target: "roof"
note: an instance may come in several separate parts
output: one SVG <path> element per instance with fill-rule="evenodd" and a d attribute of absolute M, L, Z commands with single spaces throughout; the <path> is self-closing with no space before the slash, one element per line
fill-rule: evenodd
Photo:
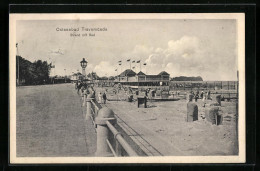
<path fill-rule="evenodd" d="M 165 71 L 160 72 L 158 75 L 171 75 L 169 74 Z"/>
<path fill-rule="evenodd" d="M 133 70 L 129 69 L 127 69 L 118 76 L 135 76 L 136 74 Z"/>
<path fill-rule="evenodd" d="M 141 70 L 137 75 L 145 75 Z"/>

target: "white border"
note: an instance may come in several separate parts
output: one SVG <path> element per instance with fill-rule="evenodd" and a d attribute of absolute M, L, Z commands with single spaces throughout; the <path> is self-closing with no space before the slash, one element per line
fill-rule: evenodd
<path fill-rule="evenodd" d="M 95 14 L 60 14 L 10 14 L 9 27 L 9 67 L 10 109 L 10 164 L 22 164 L 29 163 L 33 164 L 40 163 L 52 164 L 61 163 L 245 163 L 246 159 L 245 160 L 246 153 L 245 148 L 246 144 L 245 129 L 245 55 L 245 17 L 244 13 L 180 13 L 176 14 L 170 13 L 134 13 L 136 14 L 131 13 L 115 14 L 111 13 L 107 14 L 103 13 Z M 16 66 L 15 68 L 16 60 L 16 21 L 19 20 L 86 20 L 86 19 L 90 20 L 109 19 L 236 19 L 237 21 L 238 64 L 239 76 L 239 126 L 238 130 L 239 142 L 239 156 L 175 156 L 153 157 L 119 157 L 115 158 L 97 157 L 17 157 L 16 154 L 16 73 Z"/>

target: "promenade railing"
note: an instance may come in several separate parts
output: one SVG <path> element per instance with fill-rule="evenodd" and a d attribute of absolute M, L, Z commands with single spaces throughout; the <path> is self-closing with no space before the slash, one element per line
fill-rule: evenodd
<path fill-rule="evenodd" d="M 95 155 L 98 156 L 107 157 L 111 157 L 116 156 L 114 157 L 125 156 L 138 156 L 137 152 L 134 150 L 124 138 L 122 134 L 116 129 L 117 125 L 117 121 L 114 114 L 113 110 L 110 109 L 105 106 L 101 106 L 90 94 L 86 95 L 85 93 L 83 100 L 83 106 L 87 107 L 86 108 L 85 120 L 86 119 L 87 120 L 91 119 L 94 125 L 95 125 L 97 136 L 97 147 Z"/>

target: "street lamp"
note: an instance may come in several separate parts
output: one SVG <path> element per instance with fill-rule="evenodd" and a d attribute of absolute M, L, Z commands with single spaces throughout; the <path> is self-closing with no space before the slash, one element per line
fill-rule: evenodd
<path fill-rule="evenodd" d="M 84 57 L 83 59 L 80 63 L 82 68 L 82 74 L 85 78 L 86 74 L 85 69 L 87 67 L 87 63 L 88 63 L 85 59 Z"/>

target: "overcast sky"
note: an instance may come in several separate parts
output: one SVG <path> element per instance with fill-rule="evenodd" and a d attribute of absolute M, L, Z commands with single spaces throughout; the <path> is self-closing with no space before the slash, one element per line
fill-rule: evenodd
<path fill-rule="evenodd" d="M 80 62 L 84 57 L 88 62 L 86 70 L 87 73 L 94 71 L 100 76 L 108 76 L 118 74 L 114 69 L 118 68 L 118 73 L 130 67 L 126 60 L 129 59 L 136 61 L 140 59 L 142 63 L 147 63 L 146 67 L 142 66 L 142 71 L 148 74 L 157 74 L 164 70 L 169 73 L 171 77 L 182 76 L 201 76 L 205 80 L 236 80 L 237 62 L 237 37 L 236 20 L 173 20 L 81 20 L 73 21 L 69 20 L 49 21 L 17 21 L 17 41 L 19 44 L 19 55 L 32 62 L 39 59 L 55 62 L 55 74 L 60 75 L 64 75 L 66 70 L 67 75 L 78 70 L 81 71 Z M 70 37 L 70 31 L 57 31 L 56 28 L 80 28 L 77 34 L 91 33 L 95 33 L 95 37 Z M 91 28 L 107 28 L 107 31 L 82 31 L 80 27 Z M 132 64 L 132 67 L 136 66 L 135 71 L 139 72 L 141 65 Z M 122 69 L 117 65 L 119 60 L 123 62 Z M 62 53 L 54 53 L 58 51 Z"/>

